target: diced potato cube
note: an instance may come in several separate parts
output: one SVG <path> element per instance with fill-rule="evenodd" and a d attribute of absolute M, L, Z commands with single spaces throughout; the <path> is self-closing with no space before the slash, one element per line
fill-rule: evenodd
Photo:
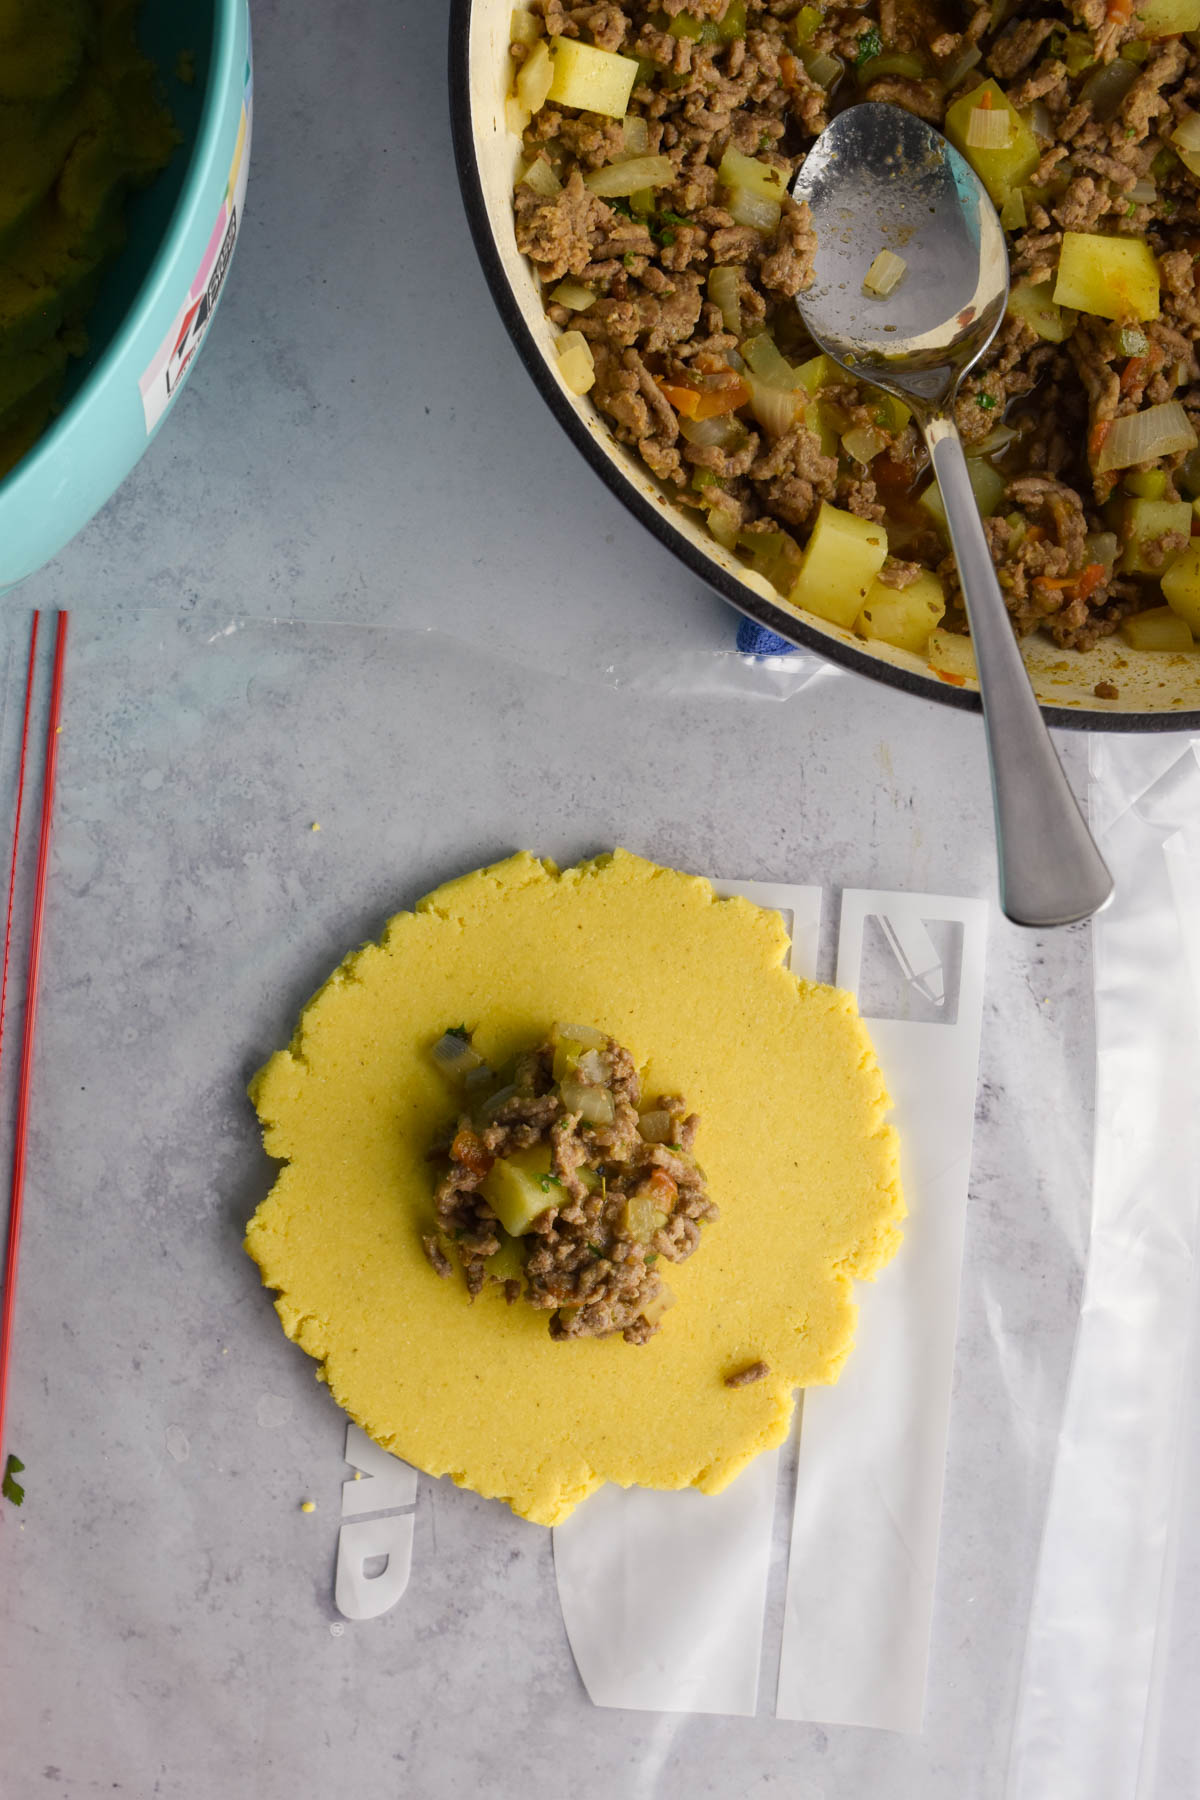
<path fill-rule="evenodd" d="M 933 571 L 923 570 L 911 584 L 901 589 L 890 588 L 876 579 L 855 625 L 859 635 L 869 640 L 879 640 L 917 654 L 925 652 L 932 631 L 944 615 L 945 603 L 942 585 Z"/>
<path fill-rule="evenodd" d="M 1123 638 L 1132 647 L 1139 650 L 1166 651 L 1185 651 L 1193 648 L 1193 636 L 1187 622 L 1169 607 L 1159 607 L 1133 616 L 1123 621 L 1119 628 Z"/>
<path fill-rule="evenodd" d="M 1121 536 L 1125 546 L 1119 565 L 1121 573 L 1162 575 L 1166 566 L 1161 556 L 1154 553 L 1154 548 L 1162 537 L 1169 534 L 1182 534 L 1185 539 L 1190 539 L 1192 508 L 1188 501 L 1169 501 L 1129 498 L 1121 504 Z"/>
<path fill-rule="evenodd" d="M 1179 35 L 1200 28 L 1200 0 L 1134 0 L 1134 19 L 1143 38 L 1154 38 Z"/>
<path fill-rule="evenodd" d="M 1057 305 L 1053 298 L 1053 284 L 1047 281 L 1036 284 L 1026 282 L 1016 284 L 1009 294 L 1008 311 L 1028 324 L 1040 338 L 1048 342 L 1061 343 L 1069 336 L 1076 323 L 1076 314 Z"/>
<path fill-rule="evenodd" d="M 779 202 L 784 197 L 786 177 L 784 171 L 729 147 L 725 151 L 718 169 L 718 182 L 727 189 L 741 189 L 752 193 L 764 200 Z"/>
<path fill-rule="evenodd" d="M 589 342 L 578 331 L 569 331 L 562 334 L 556 347 L 559 372 L 565 384 L 572 393 L 581 396 L 589 392 L 595 381 L 594 357 Z"/>
<path fill-rule="evenodd" d="M 1166 491 L 1166 472 L 1158 467 L 1147 470 L 1136 471 L 1125 476 L 1123 485 L 1130 494 L 1143 499 L 1162 500 Z"/>
<path fill-rule="evenodd" d="M 884 526 L 861 518 L 822 502 L 817 522 L 803 556 L 799 573 L 790 594 L 791 604 L 848 629 L 854 625 L 873 582 L 888 554 L 887 538 Z"/>
<path fill-rule="evenodd" d="M 1113 320 L 1151 320 L 1159 317 L 1159 270 L 1152 250 L 1142 239 L 1068 231 L 1064 233 L 1053 297 L 1055 303 Z"/>
<path fill-rule="evenodd" d="M 1195 637 L 1200 635 L 1200 540 L 1193 540 L 1189 546 L 1178 554 L 1161 579 L 1162 590 L 1170 610 L 1185 621 Z"/>
<path fill-rule="evenodd" d="M 625 116 L 640 66 L 638 60 L 602 50 L 578 40 L 556 36 L 551 42 L 553 57 L 553 77 L 547 96 L 553 102 L 619 119 Z"/>
<path fill-rule="evenodd" d="M 954 685 L 962 686 L 968 678 L 977 679 L 978 672 L 973 646 L 969 638 L 937 628 L 931 634 L 928 649 L 928 661 L 931 668 Z"/>
<path fill-rule="evenodd" d="M 946 112 L 945 134 L 976 171 L 995 205 L 1002 206 L 1011 190 L 1028 179 L 1040 162 L 1040 150 L 1032 129 L 1016 110 L 994 80 L 989 79 L 954 101 Z M 981 107 L 993 111 L 1002 110 L 1009 115 L 1008 143 L 998 148 L 975 147 L 968 142 L 972 112 Z"/>
<path fill-rule="evenodd" d="M 549 1144 L 539 1144 L 496 1160 L 479 1189 L 506 1232 L 515 1237 L 525 1234 L 539 1214 L 562 1199 L 564 1191 L 550 1180 L 552 1168 L 551 1148 Z"/>

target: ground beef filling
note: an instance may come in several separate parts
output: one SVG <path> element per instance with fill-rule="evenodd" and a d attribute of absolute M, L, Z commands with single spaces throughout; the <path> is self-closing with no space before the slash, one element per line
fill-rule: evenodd
<path fill-rule="evenodd" d="M 1123 527 L 1112 506 L 1127 473 L 1098 470 L 1099 448 L 1116 417 L 1174 399 L 1200 425 L 1199 187 L 1170 142 L 1173 129 L 1200 104 L 1200 48 L 1182 37 L 1142 37 L 1136 9 L 1120 0 L 990 0 L 879 0 L 869 7 L 849 0 L 624 0 L 621 5 L 527 0 L 548 33 L 640 59 L 628 117 L 644 122 L 646 153 L 668 157 L 676 175 L 647 212 L 593 195 L 583 177 L 622 154 L 622 122 L 547 103 L 525 130 L 525 156 L 549 163 L 562 191 L 541 195 L 524 182 L 516 189 L 516 240 L 544 278 L 550 319 L 586 337 L 595 361 L 594 403 L 682 506 L 703 510 L 715 535 L 786 592 L 822 500 L 886 525 L 895 565 L 936 570 L 950 602 L 946 624 L 965 630 L 953 557 L 919 495 L 929 479 L 925 452 L 911 423 L 900 428 L 877 394 L 842 380 L 821 394 L 824 437 L 802 424 L 774 430 L 745 408 L 732 434 L 683 416 L 664 394 L 736 380 L 736 356 L 748 333 L 766 328 L 794 364 L 813 354 L 792 302 L 812 279 L 813 235 L 807 209 L 785 198 L 777 227 L 761 232 L 734 219 L 717 170 L 729 147 L 792 176 L 834 110 L 862 99 L 891 101 L 943 126 L 948 105 L 991 76 L 1032 123 L 1043 157 L 1026 187 L 1026 222 L 1008 232 L 1014 284 L 1053 279 L 1065 230 L 1139 237 L 1155 252 L 1162 278 L 1161 314 L 1130 336 L 1120 324 L 1081 314 L 1063 342 L 1047 341 L 1014 314 L 960 395 L 959 423 L 969 447 L 985 448 L 1005 487 L 988 527 L 993 555 L 1017 632 L 1044 631 L 1061 645 L 1087 649 L 1131 614 L 1163 602 L 1156 577 L 1122 570 Z M 1153 497 L 1170 501 L 1200 496 L 1200 453 L 1170 455 L 1129 473 L 1154 476 Z M 741 338 L 709 287 L 714 269 L 736 268 Z M 596 295 L 582 310 L 549 298 L 564 275 Z"/>
<path fill-rule="evenodd" d="M 549 1334 L 557 1339 L 621 1335 L 628 1344 L 642 1345 L 659 1330 L 672 1296 L 660 1273 L 661 1264 L 683 1262 L 699 1246 L 702 1224 L 719 1216 L 692 1151 L 699 1122 L 679 1095 L 665 1095 L 643 1105 L 637 1070 L 627 1049 L 596 1032 L 587 1043 L 558 1034 L 520 1058 L 506 1081 L 495 1078 L 491 1095 L 460 1115 L 452 1136 L 435 1153 L 449 1164 L 437 1183 L 434 1200 L 438 1231 L 422 1238 L 426 1254 L 436 1273 L 449 1279 L 456 1255 L 473 1299 L 490 1279 L 502 1282 L 507 1299 L 550 1313 Z"/>

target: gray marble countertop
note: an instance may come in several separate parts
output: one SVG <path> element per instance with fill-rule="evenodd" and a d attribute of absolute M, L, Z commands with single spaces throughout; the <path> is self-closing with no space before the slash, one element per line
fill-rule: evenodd
<path fill-rule="evenodd" d="M 604 1713 L 586 1702 L 556 1614 L 547 1535 L 444 1483 L 421 1482 L 414 1581 L 404 1605 L 372 1627 L 340 1630 L 329 1589 L 342 1450 L 340 1421 L 304 1358 L 282 1339 L 237 1236 L 267 1177 L 241 1086 L 340 952 L 446 875 L 524 843 L 564 859 L 618 840 L 665 861 L 726 876 L 991 894 L 994 878 L 986 763 L 977 721 L 836 674 L 779 701 L 728 671 L 735 616 L 636 527 L 567 444 L 516 360 L 479 273 L 458 198 L 446 114 L 442 9 L 392 0 L 305 11 L 257 0 L 254 149 L 244 239 L 209 343 L 168 425 L 120 493 L 56 562 L 8 599 L 0 629 L 15 667 L 33 605 L 75 615 L 12 1419 L 31 1483 L 20 1525 L 5 1517 L 4 1681 L 0 1686 L 5 1791 L 269 1800 L 312 1794 L 671 1796 L 1000 1800 L 1027 1600 L 1079 1292 L 1089 1192 L 1092 979 L 1086 930 L 1028 937 L 995 920 L 926 1731 L 921 1739 L 773 1722 Z M 546 746 L 547 717 L 594 739 L 615 779 L 531 778 L 521 743 Z M 218 623 L 246 615 L 398 629 L 274 635 L 254 628 L 213 649 Z M 1011 1454 L 1013 1393 L 1020 1393 L 1023 1453 Z M 1081 782 L 1085 744 L 1067 739 L 1067 763 Z"/>

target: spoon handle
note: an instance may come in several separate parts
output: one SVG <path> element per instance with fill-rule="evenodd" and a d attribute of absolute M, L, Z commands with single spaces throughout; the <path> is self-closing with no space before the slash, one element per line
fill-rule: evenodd
<path fill-rule="evenodd" d="M 968 472 L 961 440 L 952 418 L 941 414 L 924 422 L 925 437 L 945 508 L 975 652 L 989 749 L 998 846 L 1001 907 L 1011 921 L 1030 927 L 1052 927 L 1084 919 L 1105 905 L 1112 893 L 1112 879 L 1095 845 L 1057 757 L 1029 681 L 998 582 Z"/>

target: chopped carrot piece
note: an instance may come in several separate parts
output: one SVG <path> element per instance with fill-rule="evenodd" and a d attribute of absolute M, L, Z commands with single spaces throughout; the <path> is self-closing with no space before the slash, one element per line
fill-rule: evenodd
<path fill-rule="evenodd" d="M 1129 359 L 1120 378 L 1119 391 L 1124 395 L 1144 382 L 1148 366 L 1148 358 L 1143 355 L 1134 355 Z"/>
<path fill-rule="evenodd" d="M 1089 438 L 1088 448 L 1090 460 L 1096 461 L 1105 442 L 1111 431 L 1113 420 L 1098 420 L 1094 426 Z"/>
<path fill-rule="evenodd" d="M 480 1176 L 486 1175 L 491 1168 L 494 1160 L 475 1133 L 462 1126 L 457 1132 L 451 1146 L 450 1156 L 452 1161 L 466 1168 L 470 1173 Z"/>
<path fill-rule="evenodd" d="M 677 412 L 690 419 L 698 421 L 718 417 L 737 410 L 750 400 L 750 389 L 739 379 L 726 385 L 706 390 L 659 382 L 660 390 Z"/>

